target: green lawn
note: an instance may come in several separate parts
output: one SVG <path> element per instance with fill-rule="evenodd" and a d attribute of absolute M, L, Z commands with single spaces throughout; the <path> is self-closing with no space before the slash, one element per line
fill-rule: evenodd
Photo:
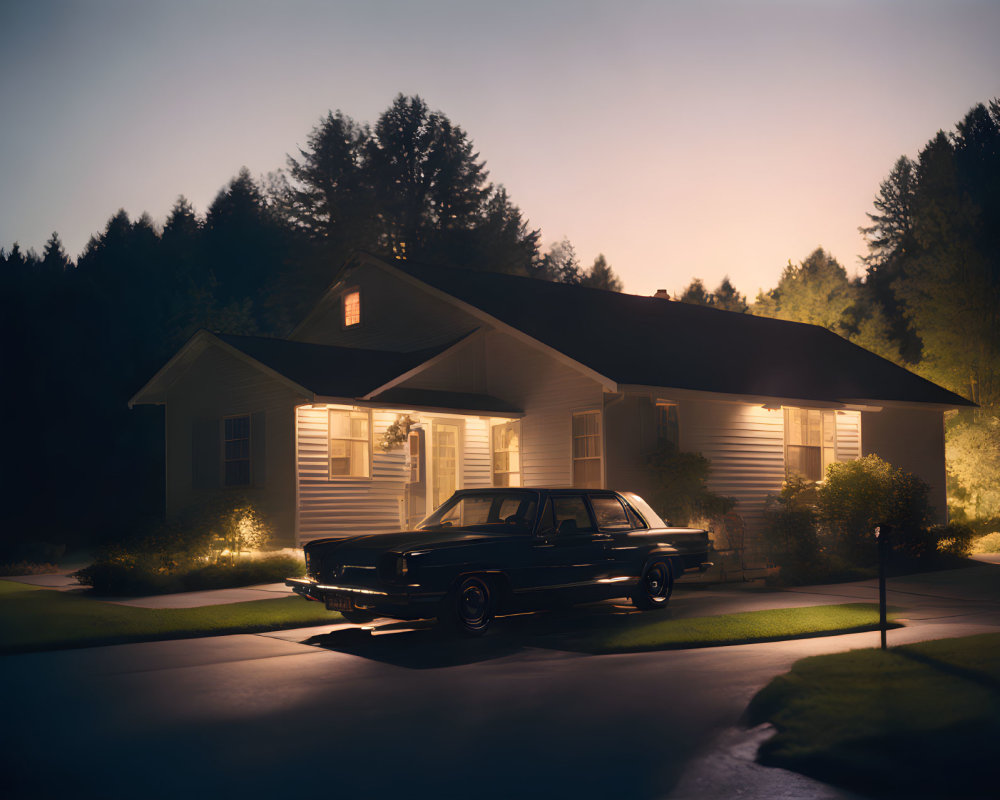
<path fill-rule="evenodd" d="M 633 616 L 634 623 L 623 629 L 597 631 L 588 635 L 584 643 L 593 652 L 624 652 L 729 645 L 873 630 L 877 630 L 879 619 L 877 604 L 844 604 L 747 612 L 689 619 L 658 619 L 656 612 Z M 889 627 L 899 627 L 892 622 Z"/>
<path fill-rule="evenodd" d="M 326 611 L 322 605 L 293 597 L 184 609 L 151 609 L 123 606 L 92 599 L 83 595 L 42 589 L 10 581 L 0 581 L 0 653 L 21 652 L 233 633 L 245 633 L 341 622 L 339 614 Z"/>
<path fill-rule="evenodd" d="M 760 762 L 791 769 L 867 795 L 910 797 L 998 797 L 1000 792 L 996 761 L 1000 736 L 1000 633 L 965 638 L 940 640 L 882 650 L 863 650 L 805 659 L 795 664 L 790 672 L 774 680 L 753 699 L 746 715 L 753 726 L 769 720 L 779 732 L 760 749 Z"/>

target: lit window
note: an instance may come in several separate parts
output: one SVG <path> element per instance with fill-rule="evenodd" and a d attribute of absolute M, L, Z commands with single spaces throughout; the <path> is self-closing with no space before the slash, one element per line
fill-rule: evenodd
<path fill-rule="evenodd" d="M 836 460 L 836 432 L 835 411 L 829 410 L 790 408 L 785 407 L 784 413 L 785 465 L 786 473 L 812 481 L 823 480 L 828 466 Z"/>
<path fill-rule="evenodd" d="M 343 296 L 344 318 L 344 327 L 351 327 L 360 324 L 361 319 L 360 298 L 360 291 L 355 290 L 347 293 Z"/>
<path fill-rule="evenodd" d="M 572 451 L 573 457 L 573 486 L 581 488 L 601 488 L 601 411 L 592 411 L 574 414 L 572 431 L 573 437 Z"/>
<path fill-rule="evenodd" d="M 677 405 L 666 401 L 658 400 L 656 404 L 656 435 L 658 447 L 671 447 L 675 450 L 679 449 L 679 422 Z"/>
<path fill-rule="evenodd" d="M 492 454 L 492 465 L 493 487 L 514 487 L 521 486 L 520 461 L 520 421 L 512 421 L 492 426 L 491 432 Z"/>
<path fill-rule="evenodd" d="M 224 418 L 224 486 L 248 486 L 251 481 L 250 415 Z"/>
<path fill-rule="evenodd" d="M 329 414 L 329 457 L 331 478 L 370 478 L 370 411 L 331 410 Z"/>

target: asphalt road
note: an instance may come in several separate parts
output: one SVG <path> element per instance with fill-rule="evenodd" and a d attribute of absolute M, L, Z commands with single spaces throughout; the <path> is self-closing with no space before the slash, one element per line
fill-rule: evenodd
<path fill-rule="evenodd" d="M 766 732 L 742 732 L 737 726 L 748 701 L 758 689 L 802 656 L 877 645 L 877 633 L 762 644 L 642 654 L 593 656 L 574 649 L 572 632 L 581 626 L 617 624 L 624 610 L 609 604 L 557 614 L 507 618 L 483 641 L 452 641 L 432 629 L 383 624 L 373 632 L 345 626 L 0 657 L 0 698 L 5 718 L 0 741 L 0 792 L 5 798 L 352 797 L 550 797 L 797 797 L 823 799 L 850 796 L 794 775 L 752 764 L 754 746 Z M 981 566 L 892 582 L 889 602 L 907 607 L 908 627 L 890 633 L 890 643 L 1000 630 L 1000 566 Z M 871 582 L 777 593 L 745 587 L 679 589 L 667 614 L 690 616 L 745 609 L 874 599 Z"/>

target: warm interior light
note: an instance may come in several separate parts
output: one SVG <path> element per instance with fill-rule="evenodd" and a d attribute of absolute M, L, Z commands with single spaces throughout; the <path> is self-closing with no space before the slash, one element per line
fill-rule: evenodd
<path fill-rule="evenodd" d="M 360 324 L 360 292 L 356 290 L 345 294 L 343 298 L 344 314 L 344 322 L 345 328 Z"/>

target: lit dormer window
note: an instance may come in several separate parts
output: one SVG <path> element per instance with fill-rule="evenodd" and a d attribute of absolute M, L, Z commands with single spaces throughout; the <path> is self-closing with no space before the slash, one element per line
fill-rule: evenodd
<path fill-rule="evenodd" d="M 347 293 L 343 296 L 344 320 L 344 328 L 359 325 L 361 320 L 360 297 L 360 291 L 354 290 Z"/>

